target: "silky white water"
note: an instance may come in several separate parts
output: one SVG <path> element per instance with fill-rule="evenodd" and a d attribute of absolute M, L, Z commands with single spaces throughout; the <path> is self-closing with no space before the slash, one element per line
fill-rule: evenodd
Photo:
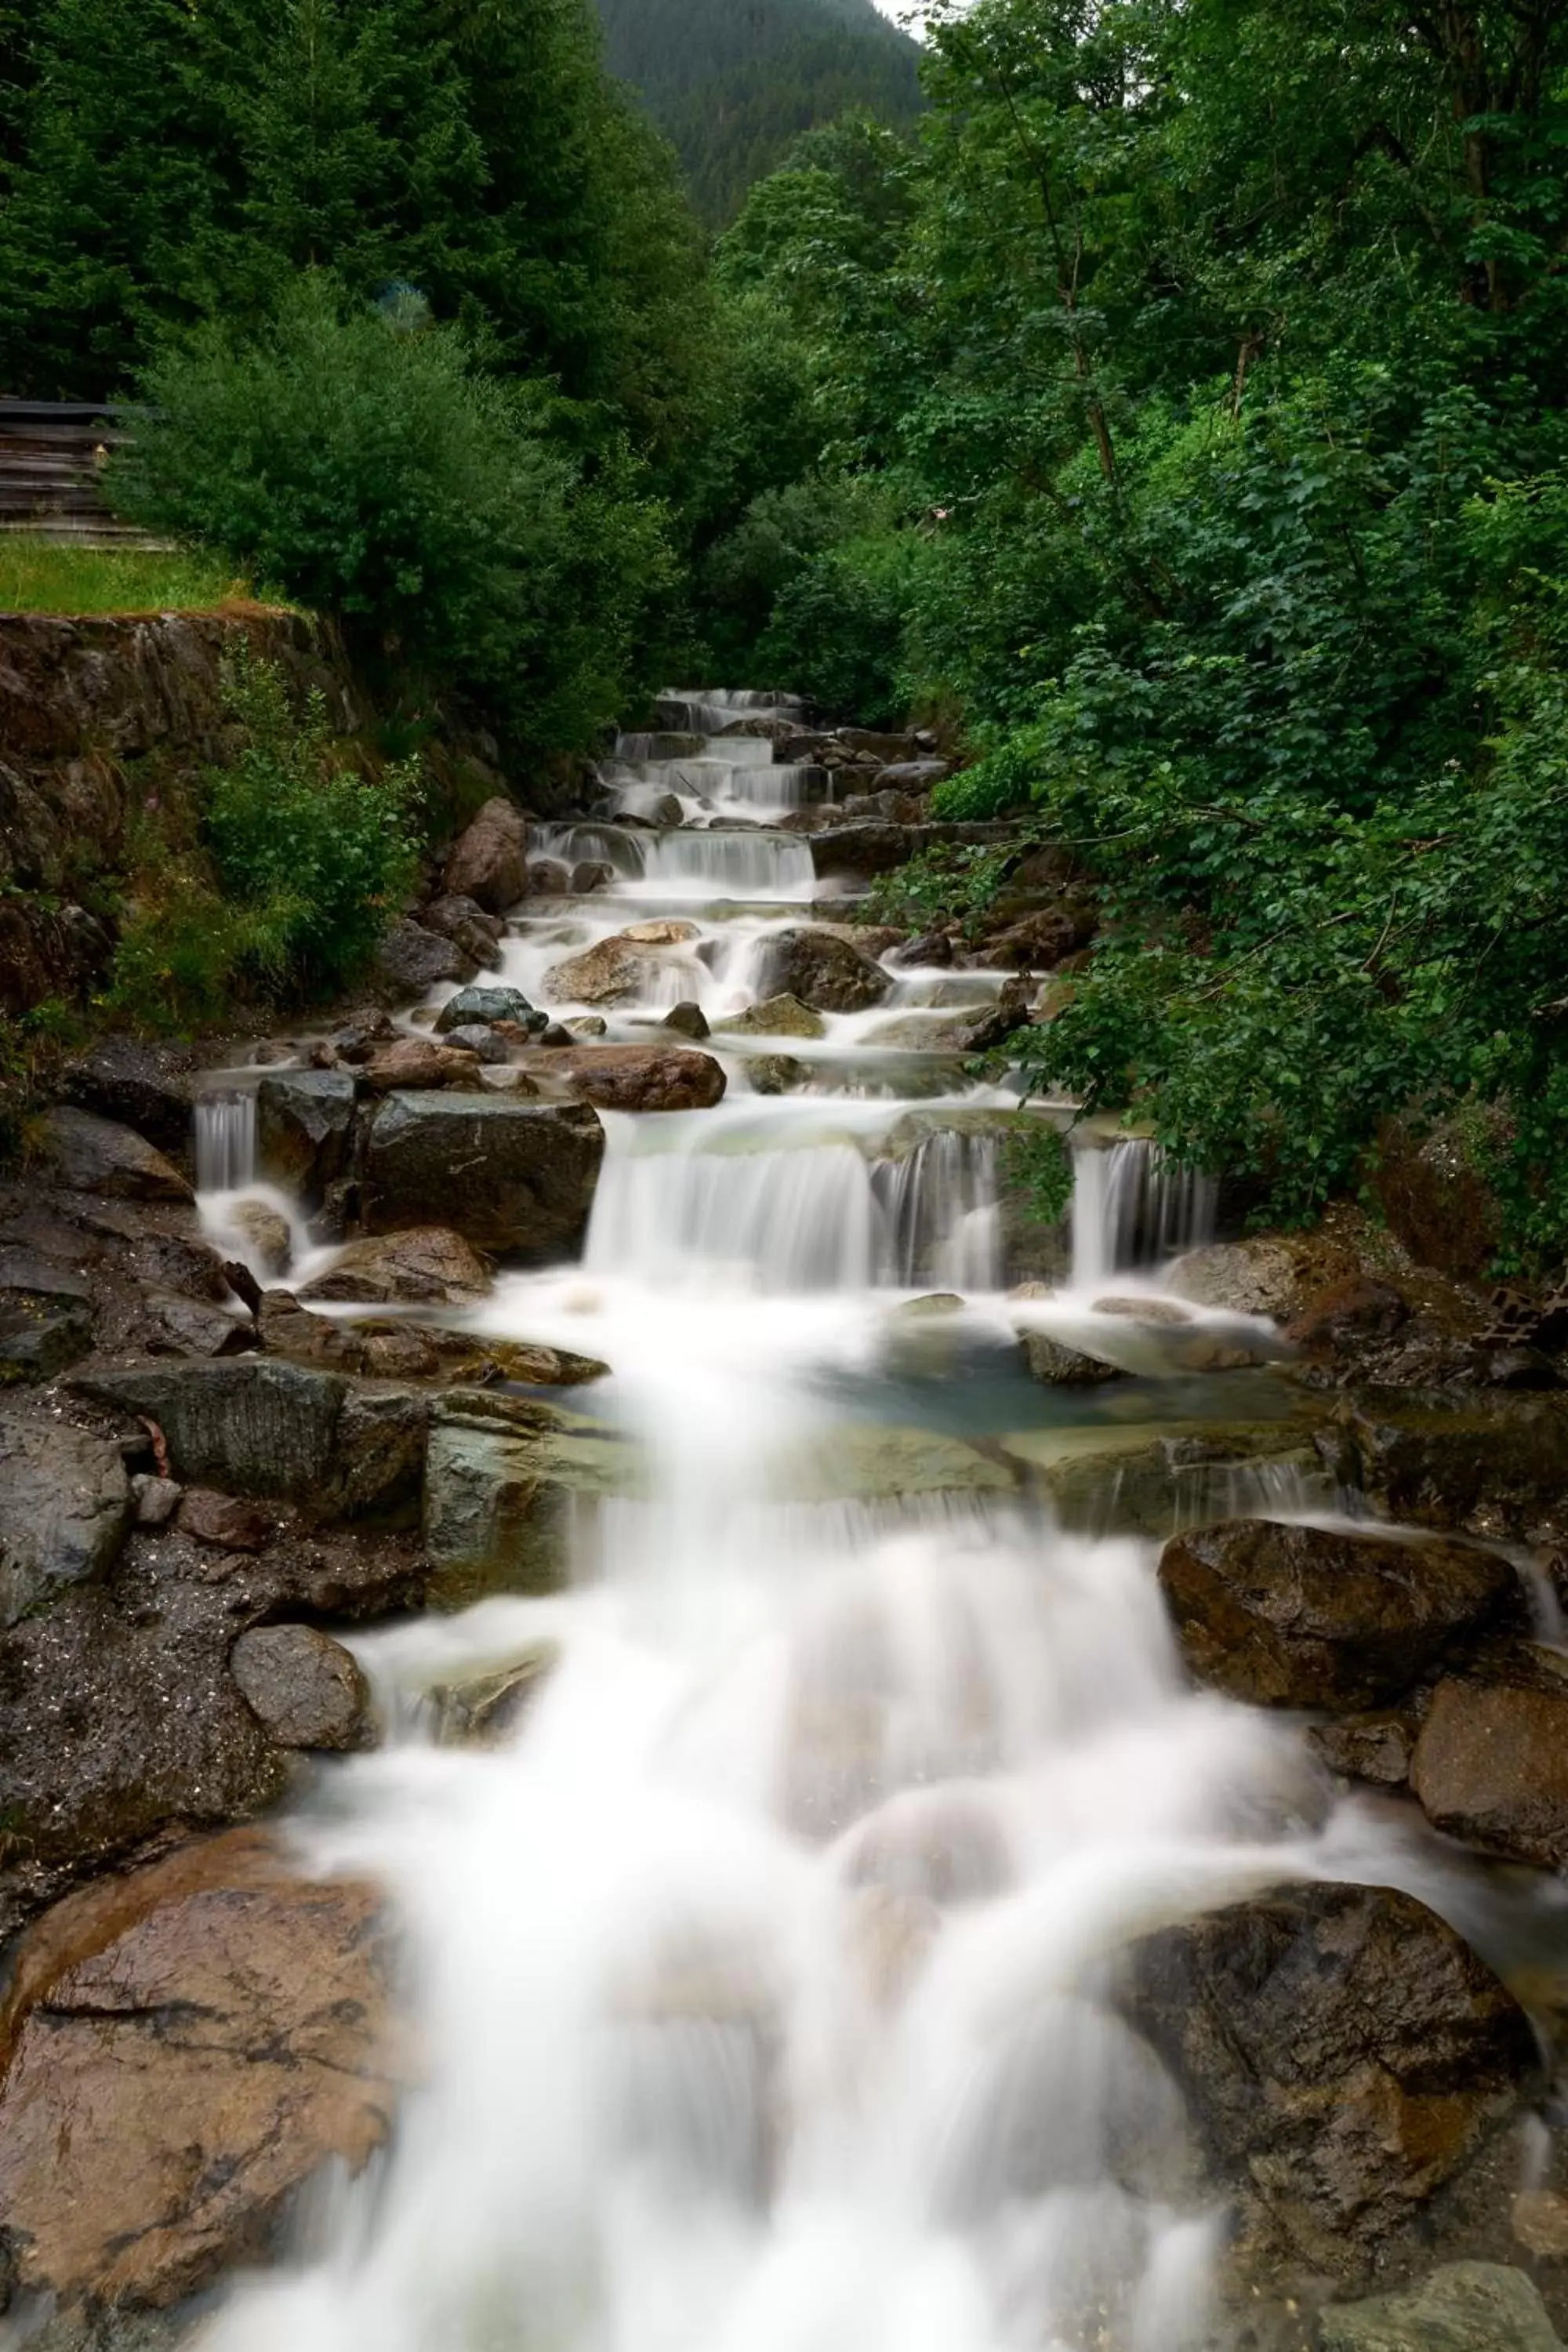
<path fill-rule="evenodd" d="M 355 1643 L 380 1696 L 387 1745 L 331 1769 L 299 1837 L 317 1865 L 378 1874 L 405 1942 L 410 2083 L 385 2158 L 323 2205 L 296 2265 L 238 2289 L 207 2330 L 212 2352 L 1193 2352 L 1215 2340 L 1224 2192 L 1203 2175 L 1175 2089 L 1110 1998 L 1117 1949 L 1143 1930 L 1304 1871 L 1441 1888 L 1440 1869 L 1354 1801 L 1333 1802 L 1294 1727 L 1192 1690 L 1167 1628 L 1149 1544 L 1066 1536 L 1036 1502 L 1006 1444 L 948 1445 L 971 1391 L 942 1335 L 1008 1363 L 998 1412 L 1036 1409 L 1011 1338 L 1017 1317 L 1064 1311 L 1051 1297 L 1009 1301 L 997 1135 L 964 1114 L 1006 1098 L 979 1088 L 921 1105 L 929 1130 L 896 1135 L 899 1107 L 845 1097 L 758 1101 L 739 1086 L 717 1111 L 606 1119 L 607 1156 L 581 1265 L 501 1279 L 479 1324 L 604 1357 L 614 1378 L 576 1400 L 636 1444 L 640 1484 L 579 1515 L 572 1589 L 395 1627 Z M 1079 1160 L 1072 1313 L 1095 1318 L 1094 1286 L 1113 1272 L 1152 1284 L 1160 1254 L 1200 1233 L 1202 1200 L 1167 1208 L 1146 1160 L 1137 1182 L 1104 1152 Z M 428 1692 L 541 1654 L 553 1656 L 510 1741 L 487 1750 L 437 1745 Z M 719 893 L 742 898 L 754 844 L 782 891 L 786 835 L 640 835 L 614 836 L 617 875 L 698 879 L 704 844 Z M 611 915 L 530 905 L 504 966 L 534 981 Z M 742 995 L 757 929 L 710 914 L 682 971 Z M 910 1312 L 917 1290 L 962 1294 L 950 1313 Z"/>

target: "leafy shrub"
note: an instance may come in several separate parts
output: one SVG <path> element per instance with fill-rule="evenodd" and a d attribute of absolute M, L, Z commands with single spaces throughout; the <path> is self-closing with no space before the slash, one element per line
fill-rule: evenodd
<path fill-rule="evenodd" d="M 144 379 L 150 407 L 116 473 L 116 495 L 130 511 L 159 530 L 206 541 L 308 606 L 342 618 L 362 659 L 404 681 L 409 672 L 479 695 L 524 741 L 554 750 L 585 742 L 627 697 L 630 656 L 649 606 L 668 584 L 662 509 L 613 439 L 598 451 L 593 481 L 564 444 L 559 404 L 542 385 L 501 382 L 479 373 L 458 330 L 427 325 L 422 313 L 353 307 L 325 274 L 308 271 L 289 285 L 273 318 L 258 331 L 212 325 L 164 351 Z"/>
<path fill-rule="evenodd" d="M 903 626 L 914 557 L 911 543 L 900 535 L 850 541 L 816 558 L 783 586 L 757 647 L 759 672 L 765 679 L 784 682 L 827 714 L 873 727 L 896 724 L 909 705 L 901 658 Z"/>
<path fill-rule="evenodd" d="M 363 970 L 412 883 L 417 864 L 416 816 L 421 782 L 417 761 L 395 762 L 371 773 L 354 764 L 351 749 L 333 737 L 319 694 L 296 716 L 278 667 L 241 651 L 226 670 L 226 692 L 243 739 L 232 763 L 203 776 L 194 814 L 174 798 L 143 819 L 132 850 L 137 877 L 111 971 L 108 1007 L 139 1027 L 168 1030 L 207 1024 L 224 1019 L 237 995 L 297 1002 L 342 987 Z"/>

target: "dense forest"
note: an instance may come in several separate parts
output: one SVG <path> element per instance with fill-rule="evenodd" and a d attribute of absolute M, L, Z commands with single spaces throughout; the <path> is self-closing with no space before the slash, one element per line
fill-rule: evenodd
<path fill-rule="evenodd" d="M 706 221 L 721 226 L 732 218 L 750 187 L 780 163 L 797 135 L 854 109 L 895 124 L 911 121 L 921 108 L 917 46 L 866 0 L 597 0 L 610 68 L 640 90 L 654 118 L 674 144 L 695 204 Z"/>
<path fill-rule="evenodd" d="M 442 694 L 483 711 L 519 761 L 566 754 L 675 670 L 788 685 L 866 720 L 914 712 L 946 725 L 973 756 L 939 796 L 951 816 L 1006 813 L 1068 848 L 1106 911 L 1101 947 L 1026 1045 L 1037 1082 L 1151 1118 L 1178 1153 L 1247 1175 L 1266 1212 L 1301 1215 L 1356 1177 L 1389 1112 L 1450 1120 L 1506 1203 L 1505 1257 L 1561 1257 L 1568 1222 L 1568 16 L 1550 0 L 1475 0 L 1441 10 L 1389 0 L 983 0 L 932 22 L 921 67 L 926 112 L 901 129 L 858 113 L 807 131 L 709 256 L 668 148 L 606 69 L 587 0 L 47 0 L 0 14 L 0 383 L 16 393 L 147 392 L 156 408 L 120 494 L 161 528 L 207 541 L 344 625 L 411 706 Z M 997 870 L 980 856 L 930 863 L 899 885 L 910 908 L 981 906 Z M 702 62 L 742 75 L 755 9 L 698 20 Z M 658 107 L 700 103 L 694 65 L 661 51 Z M 611 56 L 628 71 L 654 71 L 613 15 Z"/>

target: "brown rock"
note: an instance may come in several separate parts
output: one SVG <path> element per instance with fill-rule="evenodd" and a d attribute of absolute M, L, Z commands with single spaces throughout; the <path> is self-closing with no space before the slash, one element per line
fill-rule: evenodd
<path fill-rule="evenodd" d="M 277 1279 L 288 1271 L 292 1251 L 292 1238 L 287 1217 L 259 1199 L 243 1199 L 232 1204 L 227 1213 L 227 1222 L 238 1234 L 267 1279 Z"/>
<path fill-rule="evenodd" d="M 1494 1627 L 1523 1620 L 1517 1574 L 1507 1561 L 1483 1549 L 1435 1540 L 1418 1542 L 1249 1518 L 1173 1538 L 1162 1553 L 1159 1575 L 1187 1662 L 1201 1679 L 1252 1704 L 1358 1710 L 1394 1696 Z"/>
<path fill-rule="evenodd" d="M 191 1184 L 167 1159 L 133 1130 L 86 1111 L 61 1106 L 45 1112 L 29 1131 L 29 1140 L 51 1165 L 57 1180 L 68 1188 L 121 1200 L 188 1202 L 195 1198 Z"/>
<path fill-rule="evenodd" d="M 889 992 L 893 982 L 880 966 L 850 942 L 829 930 L 812 927 L 787 928 L 767 942 L 759 994 L 765 997 L 789 995 L 817 1010 L 840 1013 L 862 1011 L 879 1003 Z"/>
<path fill-rule="evenodd" d="M 448 857 L 443 878 L 444 891 L 448 898 L 467 898 L 492 914 L 502 915 L 527 894 L 527 825 L 521 812 L 510 801 L 498 796 L 487 802 L 458 838 Z"/>
<path fill-rule="evenodd" d="M 676 942 L 640 942 L 628 933 L 615 935 L 553 966 L 545 974 L 539 993 L 550 1003 L 616 1004 L 639 999 L 664 968 L 660 948 Z M 665 927 L 651 925 L 639 928 L 658 930 Z"/>
<path fill-rule="evenodd" d="M 431 1037 L 405 1036 L 373 1054 L 363 1073 L 364 1084 L 372 1093 L 383 1094 L 400 1089 L 475 1085 L 479 1082 L 479 1056 L 465 1048 L 446 1045 Z"/>
<path fill-rule="evenodd" d="M 53 2295 L 65 2309 L 86 2299 L 126 2309 L 168 2306 L 238 2264 L 266 2259 L 292 2196 L 332 2158 L 357 2171 L 386 2137 L 395 2090 L 387 2072 L 388 1962 L 374 1890 L 349 1881 L 316 1885 L 285 1874 L 268 1839 L 242 1830 L 189 1845 L 147 1869 L 94 1884 L 47 1912 L 19 1946 L 5 2025 L 9 2061 L 0 2095 L 0 2209 L 20 2292 Z"/>
<path fill-rule="evenodd" d="M 257 1626 L 238 1635 L 229 1656 L 230 1670 L 247 1702 L 278 1744 L 289 1748 L 343 1750 L 364 1746 L 371 1736 L 368 1684 L 352 1654 L 324 1633 L 301 1623 Z"/>
<path fill-rule="evenodd" d="M 1355 1481 L 1388 1517 L 1450 1527 L 1468 1526 L 1489 1534 L 1531 1534 L 1542 1528 L 1568 1528 L 1568 1493 L 1563 1468 L 1568 1454 L 1568 1398 L 1551 1394 L 1384 1391 L 1363 1391 L 1344 1417 L 1345 1432 L 1355 1460 Z"/>
<path fill-rule="evenodd" d="M 1483 1850 L 1555 1868 L 1568 1863 L 1568 1680 L 1544 1672 L 1539 1684 L 1487 1683 L 1450 1678 L 1440 1683 L 1425 1718 L 1411 1769 L 1411 1785 L 1435 1826 Z"/>
<path fill-rule="evenodd" d="M 725 1093 L 726 1076 L 722 1066 L 712 1055 L 689 1048 L 665 1045 L 574 1045 L 568 1048 L 531 1050 L 522 1059 L 525 1071 L 560 1082 L 573 1097 L 604 1109 L 628 1111 L 687 1110 L 712 1107 Z"/>
<path fill-rule="evenodd" d="M 1310 1727 L 1309 1741 L 1331 1770 L 1346 1777 L 1385 1787 L 1400 1787 L 1407 1780 L 1416 1732 L 1411 1717 L 1393 1709 L 1344 1717 Z"/>
<path fill-rule="evenodd" d="M 379 1236 L 368 1236 L 347 1245 L 329 1270 L 301 1286 L 297 1297 L 302 1301 L 462 1305 L 485 1297 L 491 1284 L 486 1263 L 462 1236 L 445 1228 L 426 1226 Z"/>
<path fill-rule="evenodd" d="M 1064 904 L 1029 914 L 994 935 L 974 955 L 972 961 L 981 969 L 1052 971 L 1092 939 L 1095 927 L 1093 916 L 1081 907 Z"/>
<path fill-rule="evenodd" d="M 1410 1317 L 1409 1304 L 1395 1286 L 1364 1274 L 1346 1276 L 1312 1297 L 1285 1331 L 1289 1341 L 1311 1352 L 1328 1352 L 1357 1341 L 1389 1339 Z"/>
<path fill-rule="evenodd" d="M 1114 2000 L 1124 2018 L 1149 2040 L 1180 2084 L 1216 2173 L 1240 2189 L 1245 2211 L 1283 2247 L 1340 2280 L 1355 2278 L 1420 2224 L 1436 2192 L 1464 2184 L 1489 2140 L 1534 2085 L 1539 2064 L 1533 2033 L 1515 1999 L 1454 1931 L 1414 1898 L 1391 1889 L 1296 1883 L 1139 1940 L 1120 1962 Z"/>
<path fill-rule="evenodd" d="M 258 1552 L 264 1549 L 272 1535 L 271 1516 L 254 1503 L 208 1489 L 194 1488 L 186 1491 L 179 1511 L 179 1528 L 198 1542 L 226 1550 Z"/>

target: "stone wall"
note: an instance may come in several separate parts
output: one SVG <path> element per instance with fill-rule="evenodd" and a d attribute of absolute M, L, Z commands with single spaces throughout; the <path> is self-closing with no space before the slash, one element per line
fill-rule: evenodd
<path fill-rule="evenodd" d="M 225 655 L 241 639 L 282 666 L 301 687 L 321 686 L 334 719 L 347 730 L 366 717 L 340 648 L 320 625 L 285 610 L 237 604 L 210 612 L 69 618 L 0 613 L 0 1013 L 21 1014 L 45 998 L 80 989 L 101 969 L 114 944 L 98 886 L 117 872 L 138 794 L 156 789 L 156 780 L 219 758 L 227 747 L 220 678 Z"/>

